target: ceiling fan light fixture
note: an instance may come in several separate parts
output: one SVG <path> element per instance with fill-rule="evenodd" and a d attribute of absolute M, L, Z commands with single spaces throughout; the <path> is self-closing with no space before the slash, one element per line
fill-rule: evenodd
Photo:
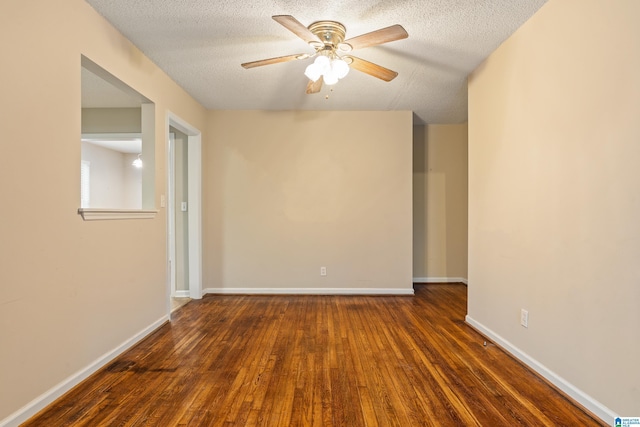
<path fill-rule="evenodd" d="M 314 82 L 316 82 L 321 77 L 323 77 L 324 83 L 328 85 L 333 85 L 348 74 L 349 70 L 348 64 L 343 60 L 339 58 L 331 59 L 325 55 L 320 55 L 315 59 L 313 63 L 307 66 L 304 75 Z"/>

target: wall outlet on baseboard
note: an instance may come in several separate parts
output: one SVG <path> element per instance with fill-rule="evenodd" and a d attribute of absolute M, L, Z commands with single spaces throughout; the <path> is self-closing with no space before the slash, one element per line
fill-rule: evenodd
<path fill-rule="evenodd" d="M 528 311 L 524 309 L 521 309 L 520 323 L 522 327 L 528 328 Z"/>
<path fill-rule="evenodd" d="M 325 276 L 327 275 L 327 271 L 326 267 L 322 266 L 321 268 L 320 266 L 320 274 L 321 276 Z"/>

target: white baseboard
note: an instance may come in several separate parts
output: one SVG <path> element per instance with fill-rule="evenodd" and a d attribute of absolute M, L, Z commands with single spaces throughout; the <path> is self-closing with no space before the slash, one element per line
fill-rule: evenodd
<path fill-rule="evenodd" d="M 364 295 L 414 295 L 414 288 L 406 289 L 374 288 L 206 288 L 202 291 L 206 294 L 240 294 L 281 295 Z"/>
<path fill-rule="evenodd" d="M 456 277 L 417 277 L 412 279 L 414 283 L 463 283 L 468 286 L 468 281 L 466 278 Z"/>
<path fill-rule="evenodd" d="M 164 324 L 169 318 L 165 315 L 118 346 L 100 357 L 84 368 L 67 378 L 33 400 L 6 418 L 0 421 L 0 427 L 16 427 L 35 415 L 41 410 L 104 366 L 133 346 L 148 335 Z"/>
<path fill-rule="evenodd" d="M 467 315 L 465 319 L 468 324 L 482 334 L 536 372 L 545 378 L 555 386 L 596 416 L 608 424 L 612 423 L 614 419 L 617 415 L 611 410 L 564 379 L 496 333 Z"/>
<path fill-rule="evenodd" d="M 190 297 L 190 291 L 188 290 L 178 290 L 174 291 L 173 297 L 180 298 L 186 298 Z"/>

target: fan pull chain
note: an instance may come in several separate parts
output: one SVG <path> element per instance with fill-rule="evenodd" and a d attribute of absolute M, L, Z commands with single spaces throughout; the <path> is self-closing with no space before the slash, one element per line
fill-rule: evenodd
<path fill-rule="evenodd" d="M 329 94 L 326 94 L 325 96 L 325 100 L 328 100 L 329 98 Z M 333 88 L 330 88 L 330 92 L 333 92 Z"/>

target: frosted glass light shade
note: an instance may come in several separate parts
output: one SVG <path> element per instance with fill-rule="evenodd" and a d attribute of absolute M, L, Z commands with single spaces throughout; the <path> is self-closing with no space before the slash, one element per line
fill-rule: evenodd
<path fill-rule="evenodd" d="M 322 56 L 319 56 L 315 59 L 314 63 L 318 68 L 321 72 L 323 74 L 328 70 L 330 69 L 330 60 L 328 57 L 324 56 L 320 55 Z"/>
<path fill-rule="evenodd" d="M 322 74 L 320 69 L 319 68 L 315 63 L 311 63 L 313 64 L 308 65 L 305 70 L 305 76 L 307 77 L 314 82 L 315 82 L 319 79 Z"/>
<path fill-rule="evenodd" d="M 343 78 L 347 75 L 349 71 L 349 67 L 348 65 L 344 60 L 340 59 L 335 59 L 337 60 L 332 61 L 331 67 L 338 79 L 342 79 Z"/>
<path fill-rule="evenodd" d="M 339 79 L 338 78 L 336 74 L 331 70 L 330 71 L 325 73 L 323 76 L 323 80 L 326 85 L 333 85 L 337 83 Z"/>

